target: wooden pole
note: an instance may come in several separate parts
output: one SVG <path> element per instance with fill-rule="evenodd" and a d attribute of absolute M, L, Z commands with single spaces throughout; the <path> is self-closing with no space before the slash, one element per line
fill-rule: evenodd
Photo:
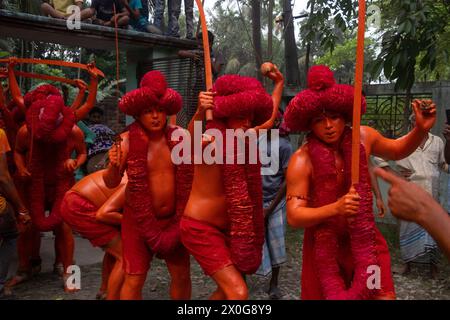
<path fill-rule="evenodd" d="M 196 0 L 196 2 L 199 12 L 202 31 L 202 35 L 204 54 L 205 79 L 206 86 L 206 90 L 209 91 L 211 90 L 213 85 L 212 74 L 211 60 L 210 53 L 210 49 L 208 36 L 208 32 L 205 15 L 202 3 L 200 0 Z M 209 108 L 206 112 L 206 120 L 208 121 L 212 120 L 212 112 Z"/>
<path fill-rule="evenodd" d="M 359 183 L 360 145 L 360 124 L 361 110 L 362 88 L 363 79 L 364 59 L 364 45 L 365 23 L 365 0 L 359 0 L 358 30 L 357 40 L 356 63 L 355 73 L 354 96 L 353 116 L 352 139 L 352 185 Z"/>

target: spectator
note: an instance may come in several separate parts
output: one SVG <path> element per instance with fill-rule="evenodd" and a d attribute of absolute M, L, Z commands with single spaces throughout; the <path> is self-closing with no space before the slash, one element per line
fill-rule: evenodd
<path fill-rule="evenodd" d="M 148 15 L 143 15 L 143 8 L 141 0 L 121 0 L 123 4 L 128 11 L 130 15 L 130 25 L 136 30 L 142 32 L 146 32 L 158 34 L 162 34 L 162 31 L 156 27 L 150 24 L 148 20 Z"/>
<path fill-rule="evenodd" d="M 430 133 L 428 133 L 419 146 L 411 155 L 404 159 L 395 162 L 401 175 L 408 180 L 418 185 L 431 194 L 436 201 L 439 201 L 439 180 L 440 170 L 447 172 L 449 167 L 444 158 L 444 145 L 442 139 Z M 420 226 L 414 222 L 400 221 L 400 246 L 402 258 L 405 264 L 402 274 L 408 274 L 411 270 L 411 264 L 414 262 L 428 265 L 430 269 L 430 277 L 434 279 L 437 275 L 438 251 L 437 245 L 433 238 Z M 412 128 L 415 124 L 415 117 L 413 114 L 410 118 Z"/>
<path fill-rule="evenodd" d="M 115 132 L 101 122 L 103 122 L 103 110 L 95 106 L 89 113 L 89 123 L 88 127 L 95 135 L 93 143 L 88 146 L 87 167 L 87 174 L 103 169 L 106 164 L 107 152 L 112 146 L 114 143 Z"/>
<path fill-rule="evenodd" d="M 87 19 L 92 17 L 92 12 L 88 9 L 82 9 L 83 4 L 84 0 L 45 0 L 41 5 L 41 12 L 44 16 L 48 16 L 59 19 L 66 19 L 73 14 L 73 12 L 70 7 L 73 6 L 77 6 L 80 8 L 81 20 L 83 21 Z"/>
<path fill-rule="evenodd" d="M 181 11 L 181 0 L 168 0 L 169 12 L 169 26 L 168 35 L 170 36 L 180 38 L 179 18 Z M 193 12 L 194 0 L 184 0 L 184 4 L 186 23 L 186 38 L 189 39 L 194 40 L 194 33 Z"/>
<path fill-rule="evenodd" d="M 224 59 L 220 52 L 214 52 L 213 47 L 215 37 L 212 32 L 208 31 L 208 35 L 210 51 L 212 72 L 213 74 L 213 79 L 216 80 L 221 73 L 223 67 L 225 63 Z M 203 62 L 203 47 L 202 32 L 197 34 L 198 50 L 180 50 L 177 54 L 181 57 L 190 58 L 199 63 Z M 200 67 L 196 69 L 201 69 Z"/>
<path fill-rule="evenodd" d="M 111 27 L 115 27 L 115 17 L 117 17 L 117 23 L 118 27 L 127 27 L 129 22 L 129 15 L 127 10 L 122 4 L 122 0 L 92 0 L 91 7 L 91 14 L 95 14 L 96 17 L 92 23 L 97 24 L 104 26 Z M 116 15 L 114 15 L 114 5 L 116 10 Z"/>
<path fill-rule="evenodd" d="M 8 169 L 6 157 L 6 153 L 11 150 L 4 131 L 0 128 L 0 298 L 8 293 L 5 287 L 6 279 L 11 261 L 16 251 L 16 241 L 18 233 L 15 216 L 17 216 L 19 228 L 23 229 L 30 221 L 30 217 L 27 210 L 21 200 L 10 175 Z"/>
<path fill-rule="evenodd" d="M 412 221 L 419 224 L 424 227 L 439 244 L 450 262 L 450 217 L 448 214 L 430 194 L 412 182 L 408 182 L 385 170 L 376 168 L 374 171 L 376 175 L 380 177 L 391 185 L 389 192 L 388 204 L 394 216 L 405 221 Z"/>
<path fill-rule="evenodd" d="M 263 199 L 263 204 L 266 229 L 262 257 L 262 262 L 256 274 L 263 276 L 268 276 L 271 272 L 271 279 L 267 293 L 270 299 L 278 300 L 283 296 L 278 286 L 278 281 L 280 266 L 286 262 L 285 234 L 286 224 L 286 187 L 285 178 L 289 160 L 293 152 L 293 149 L 289 140 L 287 131 L 282 126 L 279 131 L 279 137 L 272 137 L 271 131 L 259 138 L 262 139 L 267 139 L 267 145 L 265 149 L 260 143 L 260 152 L 274 161 L 278 162 L 278 170 L 270 175 L 262 175 Z M 278 128 L 281 121 L 281 113 L 273 127 Z M 271 154 L 273 144 L 279 148 L 275 150 L 275 154 Z M 267 170 L 271 164 L 267 164 L 263 170 Z"/>
<path fill-rule="evenodd" d="M 153 25 L 160 30 L 163 30 L 164 28 L 164 18 L 165 4 L 165 0 L 153 0 L 154 2 L 155 7 L 154 14 L 154 20 Z"/>

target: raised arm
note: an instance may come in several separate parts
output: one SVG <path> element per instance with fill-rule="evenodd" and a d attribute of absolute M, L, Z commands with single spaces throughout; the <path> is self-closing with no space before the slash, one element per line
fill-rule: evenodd
<path fill-rule="evenodd" d="M 414 100 L 412 104 L 416 119 L 416 125 L 409 133 L 402 137 L 397 139 L 389 139 L 384 137 L 376 130 L 370 127 L 362 126 L 361 129 L 361 136 L 365 141 L 365 145 L 370 147 L 371 153 L 384 159 L 389 160 L 399 160 L 405 158 L 415 151 L 425 137 L 433 126 L 436 120 L 436 108 L 434 104 L 431 104 L 429 109 L 422 110 L 420 106 L 420 101 Z"/>
<path fill-rule="evenodd" d="M 77 95 L 70 108 L 71 108 L 71 110 L 75 112 L 81 105 L 83 101 L 87 88 L 87 84 L 82 80 L 81 79 L 77 79 L 76 82 L 77 88 L 78 86 L 79 91 Z"/>
<path fill-rule="evenodd" d="M 120 225 L 122 221 L 122 213 L 125 201 L 125 196 L 126 182 L 117 189 L 99 209 L 96 214 L 96 220 L 103 223 L 107 224 L 116 225 Z"/>
<path fill-rule="evenodd" d="M 26 111 L 26 108 L 24 104 L 24 99 L 21 92 L 14 72 L 14 68 L 15 64 L 14 60 L 11 60 L 10 64 L 8 66 L 8 80 L 12 98 L 14 102 L 25 115 Z"/>
<path fill-rule="evenodd" d="M 283 92 L 284 80 L 282 73 L 278 70 L 277 66 L 270 63 L 265 63 L 262 67 L 262 71 L 263 75 L 274 81 L 274 88 L 272 93 L 273 107 L 271 118 L 261 125 L 254 128 L 257 132 L 261 129 L 270 129 L 273 127 L 275 119 L 276 119 L 281 102 Z"/>
<path fill-rule="evenodd" d="M 302 228 L 311 227 L 322 222 L 325 219 L 336 215 L 351 216 L 357 214 L 359 206 L 359 197 L 353 187 L 350 190 L 347 194 L 339 199 L 335 202 L 321 207 L 316 208 L 310 207 L 312 205 L 309 192 L 312 174 L 312 166 L 307 152 L 304 147 L 293 155 L 289 164 L 287 172 L 287 197 L 286 201 L 287 215 L 287 220 L 290 225 L 295 228 Z"/>
<path fill-rule="evenodd" d="M 85 118 L 90 111 L 94 106 L 96 102 L 97 93 L 98 85 L 98 75 L 95 68 L 94 64 L 90 63 L 92 64 L 88 64 L 88 70 L 90 74 L 90 82 L 88 90 L 89 90 L 89 94 L 86 100 L 86 101 L 81 107 L 74 111 L 75 113 L 76 118 L 76 122 Z"/>

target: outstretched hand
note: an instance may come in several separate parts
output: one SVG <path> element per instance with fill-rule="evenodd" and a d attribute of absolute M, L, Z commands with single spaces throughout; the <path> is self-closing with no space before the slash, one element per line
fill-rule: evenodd
<path fill-rule="evenodd" d="M 393 215 L 398 218 L 404 220 L 418 222 L 424 213 L 426 214 L 426 209 L 427 204 L 434 203 L 435 201 L 432 196 L 420 187 L 413 183 L 409 182 L 394 174 L 380 168 L 373 169 L 375 174 L 391 185 L 388 195 L 389 194 L 388 205 Z"/>
<path fill-rule="evenodd" d="M 415 99 L 412 103 L 412 107 L 415 114 L 416 123 L 416 127 L 424 131 L 428 131 L 434 126 L 436 119 L 436 106 L 432 100 L 421 100 Z"/>

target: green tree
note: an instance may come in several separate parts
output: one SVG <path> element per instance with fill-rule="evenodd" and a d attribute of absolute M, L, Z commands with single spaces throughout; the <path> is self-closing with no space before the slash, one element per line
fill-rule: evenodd
<path fill-rule="evenodd" d="M 356 48 L 357 42 L 356 35 L 344 41 L 342 44 L 337 45 L 333 51 L 328 51 L 321 57 L 319 57 L 314 60 L 315 64 L 324 64 L 328 66 L 333 70 L 334 70 L 336 79 L 341 82 L 351 82 L 354 77 L 356 56 Z M 375 51 L 373 45 L 373 40 L 367 37 L 365 43 L 366 44 L 365 51 L 365 65 L 372 63 L 375 57 Z M 370 74 L 366 73 L 365 76 L 365 80 L 367 83 L 370 79 Z"/>
<path fill-rule="evenodd" d="M 450 14 L 450 10 L 447 1 L 423 0 L 419 1 L 407 0 L 397 0 L 395 1 L 378 1 L 377 3 L 386 15 L 382 17 L 384 30 L 382 34 L 381 51 L 371 68 L 372 75 L 377 78 L 382 71 L 388 80 L 396 81 L 396 88 L 409 91 L 412 87 L 418 73 L 424 72 L 430 75 L 429 79 L 436 76 L 436 65 L 447 67 L 448 61 Z"/>

